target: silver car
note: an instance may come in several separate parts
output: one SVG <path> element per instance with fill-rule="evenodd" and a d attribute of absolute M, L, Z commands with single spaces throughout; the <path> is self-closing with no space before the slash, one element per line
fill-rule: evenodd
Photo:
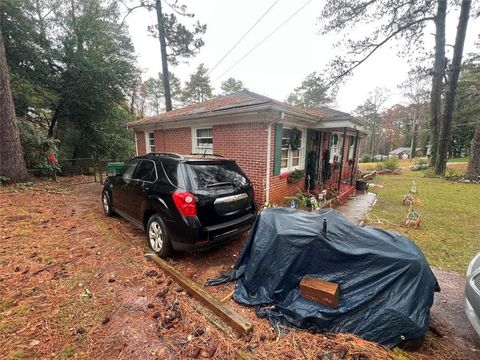
<path fill-rule="evenodd" d="M 465 298 L 465 313 L 472 326 L 478 335 L 480 336 L 480 251 L 473 259 L 470 263 L 468 267 L 466 275 Z"/>

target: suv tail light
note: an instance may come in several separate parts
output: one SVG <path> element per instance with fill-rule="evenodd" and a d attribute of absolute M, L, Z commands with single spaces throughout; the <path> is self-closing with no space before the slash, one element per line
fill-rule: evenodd
<path fill-rule="evenodd" d="M 179 211 L 183 216 L 191 217 L 197 215 L 196 203 L 194 195 L 188 192 L 181 191 L 177 191 L 172 194 L 173 200 L 176 206 Z"/>

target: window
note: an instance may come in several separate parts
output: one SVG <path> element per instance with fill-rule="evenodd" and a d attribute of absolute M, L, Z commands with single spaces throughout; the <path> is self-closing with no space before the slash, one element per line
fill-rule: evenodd
<path fill-rule="evenodd" d="M 181 189 L 185 188 L 184 177 L 182 174 L 182 169 L 178 162 L 171 162 L 167 160 L 162 160 L 161 165 L 163 169 L 166 176 L 165 180 L 165 184 L 169 184 Z M 161 174 L 161 179 L 163 176 Z"/>
<path fill-rule="evenodd" d="M 223 162 L 219 164 L 195 164 L 191 163 L 186 166 L 193 188 L 197 190 L 202 190 L 212 188 L 223 188 L 227 187 L 234 188 L 243 188 L 248 182 L 246 177 L 234 162 Z"/>
<path fill-rule="evenodd" d="M 300 129 L 301 134 L 299 147 L 295 150 L 291 150 L 290 143 L 291 128 L 283 128 L 282 137 L 281 160 L 281 171 L 282 173 L 304 168 L 305 150 L 304 152 L 305 135 L 305 131 Z"/>
<path fill-rule="evenodd" d="M 355 160 L 353 159 L 354 155 L 355 142 L 355 138 L 354 136 L 350 136 L 349 139 L 349 148 L 348 159 L 351 160 Z"/>
<path fill-rule="evenodd" d="M 148 182 L 152 182 L 156 181 L 157 177 L 157 175 L 155 165 L 153 161 L 149 160 L 143 160 L 135 172 L 134 177 L 132 178 Z"/>
<path fill-rule="evenodd" d="M 155 143 L 154 132 L 145 132 L 146 151 L 146 153 L 150 153 L 155 152 Z"/>
<path fill-rule="evenodd" d="M 331 134 L 331 138 L 330 157 L 330 161 L 331 163 L 340 161 L 340 145 L 341 140 L 338 134 Z"/>
<path fill-rule="evenodd" d="M 213 154 L 213 145 L 212 128 L 197 128 L 192 130 L 192 153 L 197 154 Z"/>
<path fill-rule="evenodd" d="M 132 161 L 127 163 L 123 169 L 122 170 L 122 177 L 125 181 L 129 181 L 131 179 L 136 167 L 138 163 L 138 160 L 134 160 Z"/>

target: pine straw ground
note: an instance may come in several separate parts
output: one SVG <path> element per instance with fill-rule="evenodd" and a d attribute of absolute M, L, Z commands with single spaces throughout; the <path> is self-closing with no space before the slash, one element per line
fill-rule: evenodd
<path fill-rule="evenodd" d="M 100 186 L 96 184 L 73 185 L 71 180 L 62 179 L 61 183 L 39 182 L 20 188 L 9 187 L 0 189 L 0 359 L 63 359 L 67 358 L 98 359 L 176 359 L 202 358 L 234 359 L 236 351 L 240 349 L 260 359 L 470 359 L 469 355 L 444 338 L 429 333 L 421 352 L 393 352 L 349 334 L 314 334 L 292 329 L 278 336 L 267 320 L 257 318 L 253 309 L 241 306 L 230 300 L 228 304 L 255 324 L 252 336 L 240 339 L 230 334 L 226 334 L 206 320 L 205 310 L 153 264 L 144 257 L 144 235 L 127 222 L 117 217 L 108 218 L 103 215 L 100 202 Z M 179 254 L 172 263 L 198 283 L 229 269 L 235 261 L 244 241 L 238 240 L 223 248 L 201 254 Z M 207 289 L 219 298 L 223 298 L 233 290 L 233 283 Z M 75 178 L 74 183 L 82 183 L 81 179 Z"/>

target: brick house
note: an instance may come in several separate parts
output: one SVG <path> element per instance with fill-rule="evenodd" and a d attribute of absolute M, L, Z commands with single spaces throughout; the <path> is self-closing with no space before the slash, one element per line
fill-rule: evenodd
<path fill-rule="evenodd" d="M 296 108 L 289 105 L 249 91 L 242 91 L 230 95 L 218 97 L 205 102 L 191 105 L 183 108 L 130 122 L 127 127 L 135 133 L 136 151 L 138 155 L 153 152 L 172 152 L 184 154 L 214 154 L 235 160 L 248 176 L 254 185 L 257 203 L 262 205 L 266 202 L 283 203 L 285 197 L 296 193 L 299 188 L 314 191 L 332 187 L 344 198 L 353 192 L 353 177 L 358 161 L 358 140 L 363 134 L 363 123 L 348 114 L 325 107 L 306 110 Z M 294 184 L 291 174 L 297 170 L 303 170 L 305 177 Z"/>

